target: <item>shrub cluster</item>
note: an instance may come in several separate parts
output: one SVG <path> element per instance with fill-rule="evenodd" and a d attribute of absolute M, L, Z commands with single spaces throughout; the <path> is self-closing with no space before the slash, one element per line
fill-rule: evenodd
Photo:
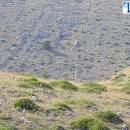
<path fill-rule="evenodd" d="M 26 88 L 37 87 L 42 88 L 53 89 L 51 86 L 45 83 L 39 81 L 38 79 L 34 78 L 27 78 L 29 79 L 25 79 L 21 82 L 20 82 L 18 86 L 21 87 Z"/>
<path fill-rule="evenodd" d="M 63 80 L 57 80 L 59 81 L 54 81 L 50 82 L 50 85 L 54 87 L 58 87 L 63 89 L 72 90 L 77 90 L 77 87 L 71 83 L 68 82 Z"/>
<path fill-rule="evenodd" d="M 23 99 L 19 99 L 15 102 L 14 106 L 17 108 L 23 109 L 31 111 L 35 111 L 38 110 L 38 106 L 33 102 L 29 99 L 25 99 L 27 98 Z"/>
<path fill-rule="evenodd" d="M 102 112 L 97 112 L 96 115 L 96 117 L 102 120 L 103 121 L 117 124 L 124 122 L 123 121 L 118 115 L 110 111 L 100 111 Z"/>
<path fill-rule="evenodd" d="M 105 124 L 101 121 L 97 119 L 91 118 L 77 118 L 79 119 L 72 120 L 70 123 L 70 124 L 73 129 L 88 130 L 111 130 L 109 128 L 105 126 Z"/>

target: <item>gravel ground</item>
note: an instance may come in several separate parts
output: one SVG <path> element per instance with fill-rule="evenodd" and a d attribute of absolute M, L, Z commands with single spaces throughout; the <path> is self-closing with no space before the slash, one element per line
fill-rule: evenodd
<path fill-rule="evenodd" d="M 65 1 L 56 0 L 0 0 L 0 69 L 6 71 L 15 71 L 30 72 L 36 75 L 38 75 L 57 79 L 61 78 L 73 80 L 73 79 L 80 80 L 95 80 L 106 77 L 114 73 L 127 66 L 129 66 L 130 62 L 129 54 L 130 50 L 129 34 L 130 32 L 130 15 L 123 15 L 121 7 L 122 1 L 118 0 L 114 1 L 110 0 L 100 0 L 96 1 L 92 0 L 63 0 Z M 44 41 L 49 41 L 51 44 L 51 49 L 47 50 L 43 47 Z"/>

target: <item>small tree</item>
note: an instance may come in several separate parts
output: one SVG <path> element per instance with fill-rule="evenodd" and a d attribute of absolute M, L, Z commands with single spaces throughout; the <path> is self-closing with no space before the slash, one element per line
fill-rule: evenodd
<path fill-rule="evenodd" d="M 50 50 L 52 48 L 51 45 L 50 41 L 46 40 L 45 42 L 44 40 L 43 46 L 46 50 Z"/>

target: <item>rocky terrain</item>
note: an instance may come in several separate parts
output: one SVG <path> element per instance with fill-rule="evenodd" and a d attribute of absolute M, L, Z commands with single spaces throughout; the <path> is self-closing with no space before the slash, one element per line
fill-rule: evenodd
<path fill-rule="evenodd" d="M 47 78 L 78 80 L 93 80 L 102 78 L 106 77 L 129 65 L 129 55 L 130 47 L 129 36 L 130 20 L 129 15 L 122 14 L 122 8 L 121 10 L 122 1 L 118 0 L 114 1 L 110 0 L 99 0 L 97 1 L 91 0 L 27 0 L 0 0 L 0 69 L 5 71 L 9 71 L 30 72 L 36 75 L 43 76 Z"/>
<path fill-rule="evenodd" d="M 130 126 L 130 73 L 130 67 L 114 75 L 106 80 L 102 81 L 93 82 L 77 83 L 69 81 L 59 80 L 46 80 L 39 77 L 35 77 L 30 74 L 0 72 L 0 130 L 129 130 Z"/>

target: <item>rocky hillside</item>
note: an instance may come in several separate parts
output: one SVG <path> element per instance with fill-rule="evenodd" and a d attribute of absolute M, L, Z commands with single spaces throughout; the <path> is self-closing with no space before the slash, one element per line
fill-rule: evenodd
<path fill-rule="evenodd" d="M 0 130 L 129 130 L 130 122 L 130 69 L 128 69 L 118 73 L 110 78 L 104 81 L 91 82 L 83 83 L 77 83 L 69 81 L 61 80 L 45 80 L 39 77 L 35 77 L 29 74 L 27 74 L 0 72 Z"/>
<path fill-rule="evenodd" d="M 72 79 L 93 80 L 102 78 L 108 76 L 124 67 L 129 65 L 129 55 L 130 44 L 128 40 L 129 36 L 130 19 L 127 15 L 123 15 L 121 8 L 122 2 L 119 0 L 114 1 L 110 0 L 100 0 L 96 1 L 92 0 L 0 0 L 0 69 L 8 71 L 19 71 L 32 72 L 33 74 L 58 79 Z"/>

